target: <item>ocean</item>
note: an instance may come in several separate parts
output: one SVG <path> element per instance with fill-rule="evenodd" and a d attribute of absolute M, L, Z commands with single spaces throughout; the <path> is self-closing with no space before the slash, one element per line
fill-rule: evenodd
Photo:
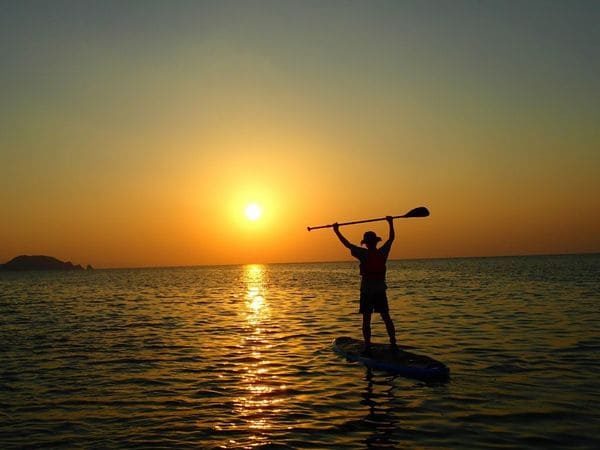
<path fill-rule="evenodd" d="M 551 448 L 600 449 L 600 254 L 578 255 L 388 261 L 388 296 L 399 342 L 443 362 L 452 370 L 449 382 L 426 383 L 367 369 L 332 352 L 331 343 L 336 336 L 361 337 L 358 309 L 358 268 L 354 262 L 15 273 L 0 272 L 0 449 L 27 448 L 264 449 Z M 373 334 L 375 342 L 387 341 L 384 324 L 374 315 Z"/>

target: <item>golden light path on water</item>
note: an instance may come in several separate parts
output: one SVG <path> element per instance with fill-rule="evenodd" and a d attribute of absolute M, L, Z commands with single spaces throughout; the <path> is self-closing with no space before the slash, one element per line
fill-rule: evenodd
<path fill-rule="evenodd" d="M 269 441 L 263 432 L 272 428 L 269 418 L 282 413 L 280 406 L 284 401 L 284 397 L 279 396 L 276 398 L 270 395 L 275 390 L 286 390 L 286 385 L 278 385 L 267 381 L 274 378 L 267 368 L 271 363 L 268 359 L 268 351 L 270 347 L 263 324 L 271 318 L 271 311 L 267 298 L 266 268 L 261 265 L 246 265 L 244 269 L 243 277 L 246 288 L 244 316 L 249 328 L 249 334 L 242 336 L 242 346 L 248 350 L 251 357 L 243 369 L 241 382 L 245 390 L 244 394 L 239 396 L 235 401 L 234 413 L 246 422 L 248 428 L 252 433 L 250 446 L 263 445 Z"/>

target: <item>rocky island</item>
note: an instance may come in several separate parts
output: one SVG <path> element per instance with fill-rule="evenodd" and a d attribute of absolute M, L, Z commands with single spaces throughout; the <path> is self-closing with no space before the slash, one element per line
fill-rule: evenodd
<path fill-rule="evenodd" d="M 21 255 L 16 257 L 4 264 L 0 265 L 0 270 L 18 271 L 39 270 L 84 270 L 81 265 L 75 265 L 70 262 L 64 262 L 53 257 L 42 255 Z M 92 267 L 88 265 L 88 270 Z"/>

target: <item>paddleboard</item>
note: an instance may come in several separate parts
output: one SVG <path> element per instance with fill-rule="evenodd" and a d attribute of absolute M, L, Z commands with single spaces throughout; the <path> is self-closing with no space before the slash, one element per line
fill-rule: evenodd
<path fill-rule="evenodd" d="M 350 337 L 337 337 L 333 343 L 333 347 L 336 352 L 351 361 L 356 361 L 361 363 L 368 367 L 424 381 L 445 380 L 449 378 L 449 369 L 442 363 L 434 359 L 427 356 L 412 353 L 400 348 L 398 352 L 391 351 L 389 344 L 372 344 L 370 355 L 363 355 L 364 346 L 364 342 Z"/>

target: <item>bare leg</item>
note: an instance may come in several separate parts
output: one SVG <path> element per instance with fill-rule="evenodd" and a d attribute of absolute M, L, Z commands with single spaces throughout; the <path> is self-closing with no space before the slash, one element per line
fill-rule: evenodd
<path fill-rule="evenodd" d="M 381 312 L 381 317 L 385 324 L 387 332 L 389 337 L 390 343 L 394 346 L 396 345 L 395 328 L 392 320 L 389 314 L 389 312 Z"/>
<path fill-rule="evenodd" d="M 363 316 L 362 329 L 365 345 L 366 349 L 370 346 L 371 342 L 371 313 L 369 312 L 363 312 Z"/>

